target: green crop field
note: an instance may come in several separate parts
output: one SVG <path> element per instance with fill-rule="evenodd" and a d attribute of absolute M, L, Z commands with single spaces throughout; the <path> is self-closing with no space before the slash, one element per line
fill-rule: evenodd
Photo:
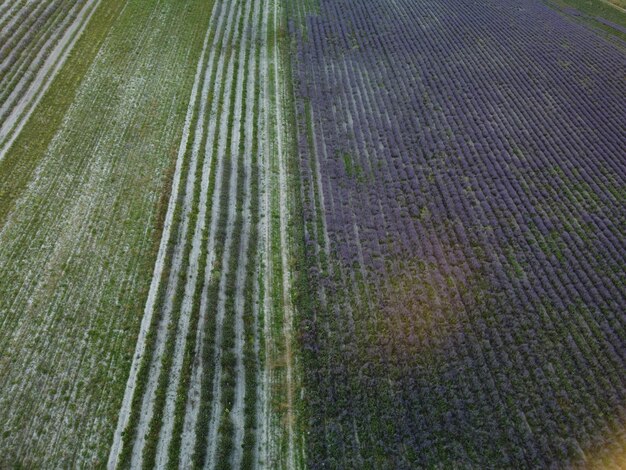
<path fill-rule="evenodd" d="M 212 6 L 203 1 L 112 1 L 102 2 L 66 64 L 0 166 L 1 189 L 0 216 L 0 377 L 0 418 L 4 424 L 0 441 L 2 467 L 21 464 L 25 468 L 53 466 L 89 466 L 106 462 L 148 290 L 174 166 L 197 62 Z"/>
<path fill-rule="evenodd" d="M 610 34 L 626 41 L 626 3 L 622 0 L 547 0 L 559 8 L 569 8 L 572 10 L 566 10 L 571 17 L 572 13 L 578 20 L 589 24 Z M 610 23 L 603 23 L 607 21 Z"/>

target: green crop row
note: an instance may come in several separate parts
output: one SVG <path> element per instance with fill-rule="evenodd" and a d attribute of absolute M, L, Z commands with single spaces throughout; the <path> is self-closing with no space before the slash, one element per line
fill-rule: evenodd
<path fill-rule="evenodd" d="M 192 468 L 203 468 L 206 456 L 209 427 L 213 397 L 212 379 L 215 369 L 214 359 L 215 321 L 215 314 L 219 300 L 219 287 L 222 269 L 222 260 L 226 236 L 226 228 L 228 215 L 229 187 L 231 168 L 229 152 L 224 152 L 223 169 L 219 198 L 219 220 L 216 225 L 214 260 L 207 296 L 207 327 L 204 333 L 201 361 L 203 365 L 201 381 L 201 390 L 198 421 L 196 428 L 196 442 L 192 460 Z M 222 87 L 218 103 L 216 115 L 221 117 L 225 106 L 224 77 L 222 77 Z M 213 143 L 213 154 L 215 159 L 219 158 L 218 135 L 217 131 Z M 227 59 L 224 64 L 224 71 L 228 67 L 233 52 L 227 54 Z M 226 44 L 232 44 L 233 29 Z M 241 3 L 233 7 L 241 9 Z M 231 121 L 226 132 L 230 132 Z"/>
<path fill-rule="evenodd" d="M 221 408 L 222 412 L 218 420 L 218 439 L 216 457 L 217 469 L 228 468 L 232 451 L 234 426 L 230 416 L 230 409 L 234 401 L 236 360 L 234 352 L 235 340 L 235 309 L 236 285 L 238 258 L 241 242 L 241 235 L 243 220 L 243 205 L 245 178 L 245 168 L 242 161 L 244 156 L 243 149 L 244 141 L 243 126 L 240 127 L 239 149 L 234 150 L 232 145 L 236 99 L 236 89 L 231 94 L 228 115 L 228 131 L 224 153 L 230 159 L 232 167 L 237 169 L 235 201 L 229 201 L 230 206 L 235 205 L 235 219 L 231 242 L 229 263 L 226 276 L 221 358 Z M 237 54 L 240 46 L 245 28 L 245 19 L 249 23 L 250 19 L 245 17 L 242 10 L 239 16 L 239 36 L 233 44 L 233 53 Z M 245 118 L 246 103 L 245 98 L 248 64 L 246 60 L 243 65 L 243 95 L 241 116 Z M 233 86 L 236 86 L 241 68 L 238 55 L 234 61 L 234 74 L 232 80 Z"/>
<path fill-rule="evenodd" d="M 193 131 L 189 136 L 183 157 L 183 162 L 181 166 L 181 179 L 177 196 L 176 207 L 172 220 L 172 230 L 168 241 L 163 271 L 162 271 L 151 324 L 146 339 L 146 349 L 143 355 L 139 369 L 136 388 L 132 400 L 130 417 L 123 434 L 123 445 L 119 460 L 121 467 L 127 467 L 130 463 L 135 435 L 141 409 L 141 405 L 150 372 L 150 366 L 156 345 L 156 335 L 159 323 L 163 318 L 168 280 L 170 279 L 173 258 L 176 245 L 181 236 L 181 229 L 183 218 L 185 191 L 190 174 L 189 170 L 193 141 Z M 201 94 L 199 90 L 194 105 L 190 129 L 195 130 L 199 115 Z M 170 355 L 164 355 L 164 359 Z M 167 187 L 171 189 L 171 184 Z"/>
<path fill-rule="evenodd" d="M 245 422 L 243 446 L 242 468 L 249 469 L 254 468 L 254 453 L 256 442 L 257 415 L 256 410 L 258 381 L 257 377 L 260 365 L 257 358 L 258 351 L 255 351 L 255 339 L 260 334 L 259 325 L 255 321 L 254 314 L 255 302 L 261 302 L 256 294 L 255 283 L 258 267 L 258 261 L 259 211 L 261 194 L 259 190 L 259 128 L 260 112 L 259 108 L 260 98 L 260 48 L 254 37 L 255 50 L 254 95 L 252 106 L 253 119 L 251 157 L 250 190 L 250 206 L 251 222 L 250 243 L 248 248 L 249 258 L 249 264 L 246 273 L 245 285 L 244 314 L 243 318 L 244 326 L 244 364 L 246 381 L 245 388 L 244 411 Z M 259 15 L 257 25 L 258 32 L 261 28 L 261 15 Z"/>

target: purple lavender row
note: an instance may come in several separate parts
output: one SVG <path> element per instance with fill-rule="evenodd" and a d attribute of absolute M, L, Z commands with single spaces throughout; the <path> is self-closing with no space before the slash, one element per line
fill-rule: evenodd
<path fill-rule="evenodd" d="M 622 33 L 626 34 L 626 28 L 600 17 L 596 17 L 595 20 L 604 25 L 614 29 Z"/>

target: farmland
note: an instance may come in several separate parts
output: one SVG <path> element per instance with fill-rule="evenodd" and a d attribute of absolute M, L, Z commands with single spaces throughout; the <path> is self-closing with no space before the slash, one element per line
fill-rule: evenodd
<path fill-rule="evenodd" d="M 619 0 L 247 0 L 0 0 L 0 468 L 286 468 L 623 468 L 626 457 L 626 19 Z"/>
<path fill-rule="evenodd" d="M 2 423 L 0 467 L 92 466 L 106 461 L 151 276 L 160 208 L 166 187 L 183 126 L 195 66 L 211 9 L 202 1 L 185 3 L 146 1 L 128 3 L 112 1 L 101 5 L 68 59 L 75 68 L 63 68 L 0 165 L 2 208 L 0 219 L 0 376 L 0 412 Z M 173 27 L 185 32 L 174 38 L 167 32 Z M 82 69 L 83 75 L 76 80 L 73 73 Z M 84 67 L 80 57 L 91 57 Z M 42 125 L 57 123 L 52 131 Z M 54 117 L 59 110 L 65 110 L 61 118 Z M 92 42 L 101 47 L 93 51 Z"/>
<path fill-rule="evenodd" d="M 308 416 L 307 454 L 311 468 L 412 468 L 417 467 L 538 468 L 585 465 L 619 469 L 624 457 L 626 411 L 625 336 L 626 66 L 623 44 L 607 39 L 538 2 L 456 1 L 404 2 L 334 0 L 303 8 L 299 2 L 291 2 L 294 72 L 309 285 L 317 285 L 317 294 L 308 303 L 308 315 L 302 315 L 304 389 Z"/>
<path fill-rule="evenodd" d="M 97 5 L 96 0 L 36 2 L 24 0 L 15 2 L 6 2 L 0 14 L 0 86 L 2 90 L 0 97 L 0 159 L 4 157 L 8 149 L 41 98 L 87 24 Z"/>
<path fill-rule="evenodd" d="M 134 360 L 108 464 L 117 467 L 250 468 L 256 463 L 270 468 L 295 466 L 297 451 L 289 424 L 290 405 L 288 343 L 282 330 L 290 313 L 286 218 L 289 213 L 281 120 L 281 97 L 278 93 L 281 62 L 275 31 L 282 20 L 277 2 L 259 0 L 252 2 L 220 2 L 215 5 L 198 69 L 179 153 L 168 217 Z M 284 411 L 272 412 L 278 399 L 287 405 Z"/>
<path fill-rule="evenodd" d="M 626 3 L 622 0 L 603 0 L 599 1 L 577 0 L 551 0 L 551 5 L 555 6 L 557 10 L 574 20 L 588 24 L 626 41 Z"/>

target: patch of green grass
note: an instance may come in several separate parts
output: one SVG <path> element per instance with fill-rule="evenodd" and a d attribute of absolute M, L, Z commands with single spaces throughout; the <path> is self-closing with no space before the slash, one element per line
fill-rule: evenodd
<path fill-rule="evenodd" d="M 579 11 L 583 16 L 581 17 L 582 21 L 586 22 L 611 34 L 621 39 L 626 41 L 626 34 L 608 25 L 603 24 L 596 20 L 596 18 L 601 18 L 620 26 L 626 28 L 626 13 L 619 8 L 626 8 L 623 4 L 623 0 L 611 0 L 615 5 L 611 5 L 609 0 L 605 1 L 601 0 L 547 0 L 549 4 L 559 7 L 566 7 L 573 8 Z"/>

